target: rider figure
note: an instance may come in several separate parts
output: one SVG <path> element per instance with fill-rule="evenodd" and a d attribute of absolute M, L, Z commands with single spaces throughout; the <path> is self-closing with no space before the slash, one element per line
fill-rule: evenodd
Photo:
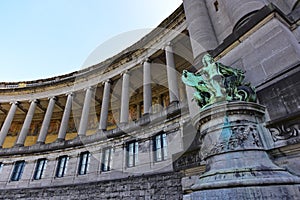
<path fill-rule="evenodd" d="M 202 75 L 203 79 L 204 79 L 206 84 L 210 91 L 211 96 L 210 99 L 210 104 L 223 99 L 224 101 L 226 98 L 226 91 L 223 82 L 223 78 L 224 78 L 221 73 L 220 73 L 218 64 L 214 61 L 213 57 L 208 54 L 205 54 L 202 60 L 204 67 L 200 70 L 198 74 Z"/>

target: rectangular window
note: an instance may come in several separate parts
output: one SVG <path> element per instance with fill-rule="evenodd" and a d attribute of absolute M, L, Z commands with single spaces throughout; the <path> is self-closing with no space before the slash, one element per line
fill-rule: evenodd
<path fill-rule="evenodd" d="M 154 142 L 155 161 L 161 161 L 166 160 L 168 155 L 167 154 L 167 138 L 166 133 L 164 133 L 162 134 L 156 135 L 153 142 Z"/>
<path fill-rule="evenodd" d="M 25 161 L 17 161 L 14 166 L 13 172 L 11 176 L 11 181 L 19 181 L 21 178 L 25 165 Z"/>
<path fill-rule="evenodd" d="M 136 141 L 128 143 L 126 147 L 127 153 L 127 167 L 133 167 L 137 165 L 138 161 L 138 143 L 139 142 Z"/>
<path fill-rule="evenodd" d="M 47 162 L 47 159 L 43 158 L 42 159 L 38 159 L 37 162 L 34 174 L 34 180 L 38 180 L 42 178 L 44 170 L 45 170 Z"/>
<path fill-rule="evenodd" d="M 101 171 L 106 172 L 106 171 L 110 171 L 111 169 L 112 152 L 112 148 L 108 148 L 103 150 L 102 162 L 101 167 Z"/>
<path fill-rule="evenodd" d="M 87 174 L 89 166 L 90 158 L 90 153 L 88 152 L 84 152 L 80 154 L 80 159 L 79 163 L 78 174 L 81 175 Z"/>
<path fill-rule="evenodd" d="M 58 163 L 56 173 L 56 177 L 60 178 L 61 177 L 65 176 L 67 169 L 67 165 L 69 158 L 68 156 L 60 156 L 58 159 Z"/>

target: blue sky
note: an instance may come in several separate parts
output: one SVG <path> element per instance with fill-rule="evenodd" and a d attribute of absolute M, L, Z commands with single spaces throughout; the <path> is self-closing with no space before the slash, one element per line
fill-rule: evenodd
<path fill-rule="evenodd" d="M 33 80 L 61 75 L 80 69 L 88 56 L 100 45 L 106 41 L 122 33 L 138 29 L 146 29 L 156 27 L 160 22 L 171 14 L 182 2 L 182 0 L 114 0 L 111 1 L 103 0 L 0 0 L 0 67 L 1 71 L 0 76 L 0 82 L 5 81 L 20 81 Z"/>

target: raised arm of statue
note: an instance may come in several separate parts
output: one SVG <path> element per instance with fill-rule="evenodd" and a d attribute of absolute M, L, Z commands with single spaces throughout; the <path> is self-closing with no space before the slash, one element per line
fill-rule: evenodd
<path fill-rule="evenodd" d="M 203 74 L 203 78 L 206 82 L 207 86 L 210 90 L 211 94 L 210 103 L 213 103 L 219 100 L 224 100 L 226 99 L 225 94 L 225 90 L 223 82 L 224 77 L 222 75 L 219 70 L 219 66 L 218 65 L 214 60 L 212 56 L 208 54 L 205 54 L 202 60 L 203 64 L 203 68 L 200 71 L 201 74 Z"/>

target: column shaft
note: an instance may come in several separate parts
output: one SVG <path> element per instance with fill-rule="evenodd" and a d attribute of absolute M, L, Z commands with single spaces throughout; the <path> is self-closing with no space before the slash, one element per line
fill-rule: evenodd
<path fill-rule="evenodd" d="M 170 99 L 170 103 L 179 101 L 179 94 L 177 78 L 177 73 L 174 59 L 173 50 L 172 46 L 170 44 L 165 48 L 166 56 L 167 71 L 168 81 L 169 93 Z"/>
<path fill-rule="evenodd" d="M 71 112 L 73 96 L 73 94 L 71 93 L 69 94 L 68 95 L 64 111 L 60 127 L 58 136 L 57 140 L 59 141 L 61 140 L 65 140 L 66 133 L 68 126 L 70 116 Z"/>
<path fill-rule="evenodd" d="M 12 122 L 18 105 L 18 102 L 13 102 L 15 103 L 12 103 L 8 114 L 1 129 L 0 134 L 0 146 L 1 148 L 3 144 L 10 128 Z"/>
<path fill-rule="evenodd" d="M 125 72 L 123 75 L 122 89 L 121 104 L 120 121 L 120 123 L 128 123 L 129 113 L 129 80 L 130 76 L 128 72 Z"/>
<path fill-rule="evenodd" d="M 136 103 L 136 107 L 137 119 L 140 119 L 141 113 L 141 106 L 139 102 L 137 105 Z"/>
<path fill-rule="evenodd" d="M 21 130 L 18 137 L 16 144 L 16 146 L 23 146 L 26 138 L 29 131 L 29 130 L 32 120 L 35 111 L 36 105 L 37 107 L 38 100 L 33 100 L 30 105 L 28 112 L 25 119 Z"/>
<path fill-rule="evenodd" d="M 188 29 L 194 58 L 194 65 L 197 66 L 201 63 L 202 56 L 209 50 L 216 48 L 218 44 L 214 29 L 212 25 L 210 17 L 207 8 L 205 0 L 183 0 L 184 9 L 185 11 Z"/>
<path fill-rule="evenodd" d="M 79 126 L 78 133 L 79 136 L 82 136 L 86 135 L 86 131 L 88 126 L 88 121 L 89 117 L 90 105 L 93 91 L 94 90 L 90 87 L 86 89 L 86 91 L 85 98 L 83 107 L 82 112 L 81 118 Z"/>
<path fill-rule="evenodd" d="M 51 97 L 53 98 L 50 98 L 47 110 L 45 114 L 44 118 L 40 132 L 37 142 L 38 143 L 45 143 L 46 138 L 48 131 L 51 119 L 53 112 L 53 108 L 54 110 L 55 103 L 57 99 L 56 97 Z"/>
<path fill-rule="evenodd" d="M 151 63 L 149 61 L 145 61 L 143 65 L 144 70 L 143 73 L 144 82 L 143 85 L 143 92 L 144 112 L 143 110 L 144 114 L 152 113 L 151 112 L 152 102 L 152 98 L 151 81 Z"/>
<path fill-rule="evenodd" d="M 158 109 L 155 111 L 160 112 L 162 111 L 162 99 L 160 94 L 157 98 L 158 100 L 157 99 L 158 103 L 157 107 L 158 105 Z"/>
<path fill-rule="evenodd" d="M 106 130 L 107 128 L 107 123 L 109 107 L 110 95 L 111 83 L 110 81 L 106 81 L 104 85 L 104 90 L 102 99 L 102 103 L 100 116 L 99 129 L 102 130 Z"/>

